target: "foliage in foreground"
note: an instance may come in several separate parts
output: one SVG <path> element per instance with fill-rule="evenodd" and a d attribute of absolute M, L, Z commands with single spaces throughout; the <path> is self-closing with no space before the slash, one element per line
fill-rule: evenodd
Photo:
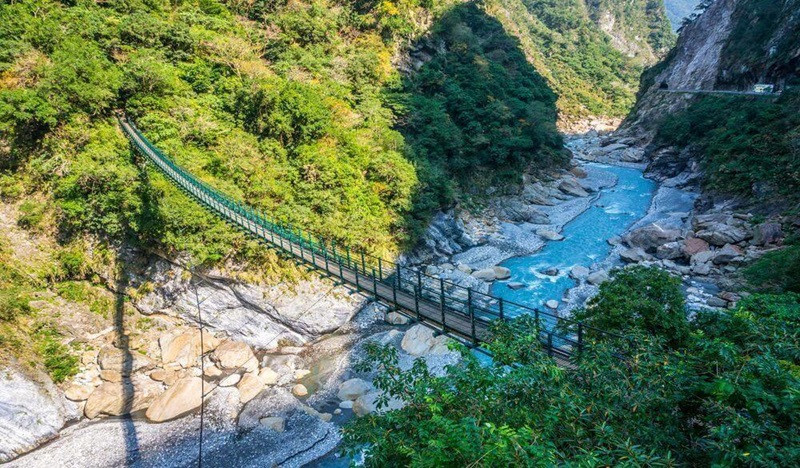
<path fill-rule="evenodd" d="M 600 340 L 569 370 L 559 367 L 542 353 L 531 352 L 531 320 L 495 325 L 494 362 L 485 366 L 463 347 L 461 363 L 450 367 L 447 377 L 432 376 L 421 359 L 409 371 L 398 368 L 396 350 L 375 345 L 369 349 L 369 363 L 380 371 L 377 387 L 408 402 L 403 409 L 359 418 L 345 429 L 345 450 L 352 454 L 365 449 L 367 466 L 591 466 L 600 465 L 703 466 L 716 465 L 789 466 L 800 462 L 800 295 L 753 295 L 729 313 L 701 312 L 687 321 L 684 310 L 667 307 L 637 311 L 620 305 L 640 302 L 611 297 L 621 295 L 643 296 L 629 276 L 655 278 L 648 272 L 641 270 L 621 275 L 600 287 L 604 299 L 596 302 L 590 312 L 602 321 L 608 313 L 618 333 L 630 333 L 637 338 L 625 351 L 628 357 L 624 362 L 612 357 L 611 350 L 623 344 Z M 678 347 L 667 346 L 673 339 L 669 329 L 643 326 L 657 317 L 684 321 L 691 334 Z M 679 293 L 673 284 L 652 285 L 658 290 L 671 290 L 669 296 Z M 629 321 L 619 320 L 626 312 Z"/>

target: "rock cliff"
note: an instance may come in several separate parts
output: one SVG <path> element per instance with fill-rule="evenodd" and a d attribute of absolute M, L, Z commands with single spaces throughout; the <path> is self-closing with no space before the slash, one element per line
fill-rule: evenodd
<path fill-rule="evenodd" d="M 755 83 L 769 83 L 781 90 L 793 84 L 798 78 L 800 58 L 800 0 L 771 1 L 768 5 L 754 5 L 756 0 L 717 0 L 693 21 L 682 29 L 676 45 L 664 60 L 644 73 L 636 105 L 621 127 L 619 135 L 634 137 L 643 143 L 651 142 L 664 117 L 684 110 L 698 95 L 670 93 L 675 90 L 750 90 Z"/>

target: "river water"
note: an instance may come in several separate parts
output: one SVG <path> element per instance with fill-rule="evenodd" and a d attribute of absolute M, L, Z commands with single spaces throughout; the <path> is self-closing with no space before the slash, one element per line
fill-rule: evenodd
<path fill-rule="evenodd" d="M 566 238 L 561 241 L 548 241 L 540 251 L 532 255 L 512 258 L 501 264 L 511 270 L 511 278 L 506 281 L 495 282 L 492 288 L 493 295 L 521 304 L 541 308 L 546 301 L 553 299 L 561 301 L 566 291 L 578 284 L 569 275 L 571 268 L 580 265 L 591 269 L 592 265 L 607 258 L 612 248 L 607 239 L 623 234 L 634 222 L 646 215 L 656 189 L 656 183 L 644 177 L 639 169 L 591 163 L 586 166 L 613 173 L 617 179 L 617 185 L 602 190 L 593 204 L 565 226 L 561 234 Z M 509 282 L 525 283 L 525 287 L 515 290 L 508 287 Z M 554 267 L 558 269 L 558 275 L 548 276 L 544 271 Z"/>

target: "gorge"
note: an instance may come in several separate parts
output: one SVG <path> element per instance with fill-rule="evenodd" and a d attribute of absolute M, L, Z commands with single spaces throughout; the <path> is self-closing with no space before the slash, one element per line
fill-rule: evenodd
<path fill-rule="evenodd" d="M 800 79 L 800 6 L 796 1 L 716 0 L 674 35 L 667 19 L 679 2 L 645 1 L 523 0 L 374 2 L 304 1 L 67 2 L 24 0 L 0 5 L 0 349 L 0 462 L 13 466 L 180 466 L 196 464 L 236 466 L 431 465 L 602 464 L 683 465 L 792 463 L 797 460 L 798 272 L 797 84 Z M 485 318 L 479 308 L 519 302 L 560 319 L 542 324 L 527 314 L 481 328 L 481 344 L 493 359 L 469 348 L 471 340 L 416 323 L 412 305 L 396 309 L 357 282 L 356 291 L 335 275 L 324 276 L 277 249 L 269 249 L 192 200 L 130 146 L 116 120 L 124 111 L 174 163 L 239 204 L 266 213 L 284 232 L 307 231 L 299 242 L 389 259 L 411 272 L 406 281 L 433 289 L 451 283 L 453 303 L 467 287 L 487 302 L 467 300 L 460 313 Z M 663 89 L 750 89 L 757 83 L 773 83 L 782 94 L 768 98 L 666 94 Z M 542 342 L 542 333 L 580 339 L 581 345 Z M 551 358 L 554 348 L 573 352 L 566 361 Z"/>

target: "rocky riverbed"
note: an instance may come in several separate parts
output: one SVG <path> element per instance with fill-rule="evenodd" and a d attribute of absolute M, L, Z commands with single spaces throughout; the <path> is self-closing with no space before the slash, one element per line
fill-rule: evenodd
<path fill-rule="evenodd" d="M 435 372 L 443 373 L 445 365 L 456 362 L 458 356 L 447 349 L 447 339 L 422 326 L 410 327 L 406 318 L 326 279 L 314 279 L 294 285 L 266 287 L 242 284 L 217 272 L 209 272 L 199 279 L 177 265 L 154 256 L 130 272 L 130 286 L 139 289 L 146 280 L 148 293 L 134 300 L 121 326 L 86 334 L 79 375 L 56 387 L 46 375 L 28 376 L 13 363 L 4 370 L 0 386 L 0 432 L 0 454 L 14 466 L 118 466 L 126 463 L 141 466 L 181 466 L 195 463 L 198 451 L 201 403 L 204 407 L 204 463 L 210 466 L 300 466 L 330 453 L 341 441 L 339 427 L 351 417 L 375 411 L 379 392 L 371 385 L 372 374 L 355 374 L 353 364 L 362 358 L 365 342 L 376 341 L 397 346 L 403 367 L 410 367 L 416 358 L 424 358 Z M 203 334 L 198 327 L 197 300 L 202 314 Z"/>

